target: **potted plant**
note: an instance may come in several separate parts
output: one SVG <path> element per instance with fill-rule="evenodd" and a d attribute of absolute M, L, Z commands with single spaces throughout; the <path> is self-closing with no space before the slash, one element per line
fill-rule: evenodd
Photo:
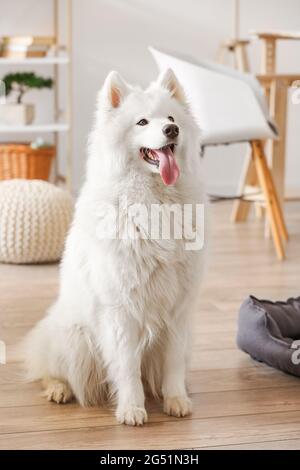
<path fill-rule="evenodd" d="M 2 80 L 5 86 L 5 95 L 8 96 L 16 92 L 16 103 L 6 102 L 0 105 L 0 124 L 5 125 L 19 125 L 30 124 L 34 118 L 34 105 L 23 103 L 23 98 L 25 93 L 32 89 L 36 89 L 51 88 L 53 85 L 53 80 L 50 78 L 45 78 L 41 76 L 37 76 L 34 72 L 20 72 L 16 73 L 11 73 L 6 75 Z"/>

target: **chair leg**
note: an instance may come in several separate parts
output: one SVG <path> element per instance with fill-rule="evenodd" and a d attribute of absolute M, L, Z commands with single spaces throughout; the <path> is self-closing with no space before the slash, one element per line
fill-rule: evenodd
<path fill-rule="evenodd" d="M 288 241 L 289 237 L 282 210 L 279 200 L 277 192 L 271 172 L 269 169 L 265 158 L 263 158 L 263 164 L 265 176 L 269 189 L 270 193 L 271 193 L 274 200 L 274 205 L 273 203 L 275 215 L 278 227 L 279 227 L 280 233 L 283 240 Z"/>
<path fill-rule="evenodd" d="M 252 156 L 256 169 L 259 182 L 265 197 L 267 213 L 269 217 L 272 233 L 278 258 L 283 261 L 285 255 L 282 238 L 285 238 L 283 227 L 285 227 L 283 216 L 279 205 L 275 187 L 273 181 L 272 176 L 269 170 L 261 142 L 257 141 L 253 141 L 251 144 L 253 152 L 252 151 Z"/>
<path fill-rule="evenodd" d="M 240 181 L 238 190 L 239 194 L 243 194 L 245 190 L 246 185 L 253 186 L 257 184 L 257 177 L 254 165 L 252 158 L 252 150 L 250 149 L 249 154 L 247 150 L 246 160 L 245 161 L 242 175 Z M 251 207 L 250 203 L 242 200 L 238 200 L 233 203 L 231 218 L 232 222 L 244 222 L 247 218 Z"/>
<path fill-rule="evenodd" d="M 283 240 L 288 241 L 289 237 L 284 217 L 282 209 L 275 186 L 273 178 L 271 173 L 268 167 L 267 166 L 266 176 L 269 186 L 271 192 L 272 192 L 274 199 L 274 206 L 277 222 L 280 230 L 281 236 Z"/>

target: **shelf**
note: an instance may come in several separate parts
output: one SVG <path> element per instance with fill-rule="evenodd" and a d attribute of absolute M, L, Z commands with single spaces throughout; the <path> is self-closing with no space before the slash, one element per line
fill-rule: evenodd
<path fill-rule="evenodd" d="M 53 32 L 54 46 L 49 49 L 45 57 L 6 57 L 0 56 L 0 71 L 11 68 L 10 72 L 17 69 L 34 70 L 48 70 L 54 74 L 55 84 L 51 98 L 54 102 L 49 110 L 53 110 L 51 116 L 45 117 L 46 123 L 35 122 L 29 125 L 0 125 L 0 141 L 2 142 L 14 139 L 19 140 L 32 140 L 40 135 L 45 137 L 53 137 L 58 146 L 58 151 L 56 157 L 56 163 L 53 167 L 53 180 L 58 184 L 65 182 L 67 189 L 72 190 L 72 123 L 73 119 L 72 104 L 73 95 L 72 86 L 72 77 L 73 23 L 72 0 L 65 0 L 62 9 L 59 0 L 52 0 L 52 12 L 48 30 Z M 65 176 L 60 175 L 58 171 L 62 165 L 64 168 Z M 32 17 L 37 12 L 33 8 Z M 62 81 L 60 77 L 62 72 L 64 76 Z M 38 17 L 35 22 L 38 26 Z M 63 36 L 64 40 L 60 41 Z"/>
<path fill-rule="evenodd" d="M 66 55 L 62 56 L 52 56 L 36 58 L 35 57 L 29 58 L 31 57 L 25 58 L 12 58 L 0 57 L 0 65 L 28 64 L 29 65 L 45 65 L 58 64 L 60 65 L 69 63 L 69 57 Z"/>
<path fill-rule="evenodd" d="M 34 124 L 28 125 L 10 126 L 6 126 L 0 125 L 0 133 L 38 133 L 65 132 L 69 131 L 69 125 L 66 123 L 52 123 L 48 124 Z"/>

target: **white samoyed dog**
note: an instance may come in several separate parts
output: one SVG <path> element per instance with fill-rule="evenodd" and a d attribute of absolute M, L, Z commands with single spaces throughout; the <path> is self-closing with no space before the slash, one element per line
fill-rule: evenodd
<path fill-rule="evenodd" d="M 25 356 L 29 379 L 42 381 L 47 399 L 59 403 L 66 403 L 75 397 L 82 406 L 96 405 L 115 396 L 117 421 L 130 425 L 141 425 L 147 421 L 145 406 L 145 390 L 163 399 L 165 413 L 179 417 L 191 413 L 191 404 L 186 387 L 186 368 L 189 347 L 189 330 L 191 315 L 196 306 L 203 262 L 203 249 L 187 249 L 185 237 L 146 237 L 145 219 L 135 212 L 133 217 L 128 209 L 136 206 L 145 208 L 162 207 L 163 223 L 172 221 L 175 213 L 165 208 L 204 203 L 199 153 L 200 146 L 199 131 L 190 112 L 182 89 L 173 72 L 169 69 L 144 91 L 128 85 L 116 71 L 109 74 L 99 94 L 94 127 L 90 135 L 86 179 L 77 202 L 73 223 L 67 238 L 60 273 L 60 288 L 58 297 L 45 318 L 40 321 L 25 339 Z M 115 236 L 107 236 L 107 227 L 115 227 Z M 112 214 L 119 215 L 117 224 Z"/>

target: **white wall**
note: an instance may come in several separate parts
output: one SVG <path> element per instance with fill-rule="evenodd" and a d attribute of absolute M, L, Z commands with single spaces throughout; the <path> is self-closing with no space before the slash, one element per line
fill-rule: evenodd
<path fill-rule="evenodd" d="M 79 187 L 83 173 L 86 139 L 91 125 L 96 93 L 110 69 L 118 69 L 129 82 L 145 85 L 156 77 L 156 67 L 147 50 L 147 45 L 151 44 L 188 53 L 200 59 L 205 58 L 214 59 L 219 43 L 231 35 L 233 19 L 232 0 L 73 0 L 74 10 L 74 174 L 75 187 Z M 295 30 L 299 29 L 300 7 L 300 0 L 241 0 L 241 34 L 246 36 L 249 29 L 286 29 Z M 51 14 L 51 0 L 1 0 L 0 34 L 16 32 L 30 32 L 45 33 L 49 32 L 49 18 Z M 207 152 L 205 162 L 209 187 L 232 188 L 236 187 L 244 155 L 244 145 L 240 145 L 228 148 L 211 149 Z M 292 187 L 300 187 L 300 160 L 299 156 L 300 138 L 300 106 L 290 104 L 287 157 L 287 186 Z M 282 72 L 300 72 L 300 42 L 281 43 L 279 49 L 278 70 Z M 251 48 L 251 65 L 254 71 L 259 71 L 260 55 L 260 47 L 255 43 Z M 12 12 L 16 12 L 13 21 L 7 19 Z M 45 105 L 45 96 L 39 100 Z M 33 11 L 38 18 L 35 22 Z"/>

